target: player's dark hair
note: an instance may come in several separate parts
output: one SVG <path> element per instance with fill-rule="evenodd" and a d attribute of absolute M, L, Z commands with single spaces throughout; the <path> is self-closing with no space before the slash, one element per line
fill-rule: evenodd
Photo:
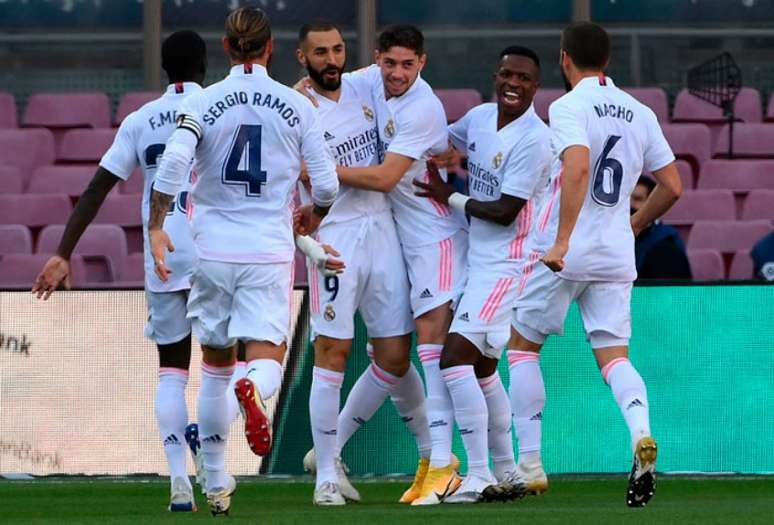
<path fill-rule="evenodd" d="M 264 54 L 267 45 L 271 38 L 271 29 L 270 20 L 263 10 L 253 7 L 240 7 L 230 13 L 226 21 L 225 29 L 231 52 L 231 58 L 237 61 L 243 62 L 260 57 Z"/>
<path fill-rule="evenodd" d="M 302 25 L 299 31 L 298 38 L 299 44 L 303 43 L 310 32 L 322 32 L 334 30 L 338 31 L 341 35 L 341 31 L 339 27 L 332 23 L 327 21 L 322 20 L 320 21 L 316 21 Z"/>
<path fill-rule="evenodd" d="M 377 47 L 380 52 L 385 52 L 394 46 L 401 47 L 413 50 L 417 55 L 422 56 L 424 53 L 424 38 L 422 32 L 415 26 L 407 24 L 390 25 L 382 31 L 378 38 Z"/>
<path fill-rule="evenodd" d="M 649 195 L 656 186 L 656 182 L 651 178 L 645 175 L 641 175 L 638 179 L 636 185 L 644 185 L 648 190 Z"/>
<path fill-rule="evenodd" d="M 576 22 L 565 28 L 562 33 L 561 42 L 561 49 L 567 53 L 578 68 L 582 70 L 601 70 L 605 68 L 609 60 L 610 54 L 610 38 L 606 31 L 599 25 L 589 22 Z"/>
<path fill-rule="evenodd" d="M 206 43 L 198 33 L 188 30 L 174 32 L 162 42 L 162 67 L 168 75 L 170 82 L 177 82 L 202 80 L 206 71 Z"/>
<path fill-rule="evenodd" d="M 526 47 L 520 46 L 510 46 L 501 51 L 500 56 L 501 59 L 508 55 L 514 55 L 523 56 L 528 58 L 532 60 L 535 64 L 538 70 L 540 70 L 540 61 L 538 55 L 531 49 Z"/>

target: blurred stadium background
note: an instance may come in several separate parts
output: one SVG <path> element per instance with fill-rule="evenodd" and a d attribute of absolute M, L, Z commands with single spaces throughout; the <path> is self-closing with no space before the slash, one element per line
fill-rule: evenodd
<path fill-rule="evenodd" d="M 632 354 L 651 392 L 653 428 L 661 446 L 659 469 L 668 472 L 774 474 L 774 287 L 755 281 L 748 250 L 774 226 L 774 0 L 459 0 L 264 0 L 256 2 L 272 17 L 275 48 L 271 74 L 280 81 L 293 84 L 301 73 L 294 56 L 298 26 L 319 17 L 340 24 L 349 45 L 349 68 L 370 63 L 375 36 L 386 23 L 413 22 L 425 30 L 429 60 L 423 76 L 439 91 L 451 122 L 491 95 L 491 76 L 498 51 L 511 43 L 534 47 L 545 65 L 536 109 L 546 117 L 548 104 L 562 93 L 558 59 L 559 30 L 572 20 L 591 19 L 604 25 L 613 37 L 610 76 L 654 108 L 679 159 L 687 193 L 666 219 L 679 227 L 689 251 L 695 282 L 643 283 L 634 290 Z M 146 314 L 142 286 L 139 172 L 114 192 L 80 244 L 72 263 L 75 292 L 57 293 L 48 303 L 36 302 L 26 290 L 59 241 L 63 225 L 125 114 L 160 93 L 165 81 L 160 65 L 160 38 L 176 29 L 200 30 L 209 45 L 208 84 L 222 78 L 229 68 L 219 43 L 227 12 L 246 2 L 203 0 L 0 0 L 0 474 L 109 474 L 166 473 L 152 410 L 157 364 L 155 346 L 141 335 Z M 545 467 L 549 473 L 627 472 L 630 462 L 625 426 L 593 363 L 576 311 L 572 313 L 564 338 L 551 340 L 543 358 L 548 394 L 544 432 Z M 311 446 L 307 406 L 311 372 L 304 262 L 298 258 L 294 335 L 281 395 L 273 400 L 276 441 L 272 454 L 262 463 L 250 454 L 235 426 L 229 452 L 229 468 L 236 474 L 301 474 L 301 457 Z M 345 450 L 345 458 L 356 475 L 413 472 L 416 460 L 413 442 L 391 406 L 384 406 Z M 730 161 L 722 111 L 686 91 L 686 71 L 724 51 L 730 52 L 740 67 L 744 86 L 737 99 L 734 158 Z M 361 324 L 343 392 L 367 365 Z M 199 370 L 195 362 L 188 391 L 193 419 Z M 454 450 L 464 458 L 459 441 Z"/>

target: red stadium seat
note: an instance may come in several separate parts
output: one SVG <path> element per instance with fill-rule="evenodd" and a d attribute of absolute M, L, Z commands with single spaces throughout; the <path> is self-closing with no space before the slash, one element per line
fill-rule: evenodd
<path fill-rule="evenodd" d="M 481 95 L 477 90 L 471 89 L 439 89 L 434 91 L 441 101 L 446 113 L 448 123 L 455 122 L 465 115 L 470 109 L 482 103 L 482 99 Z"/>
<path fill-rule="evenodd" d="M 306 286 L 308 283 L 308 274 L 306 264 L 306 257 L 300 250 L 296 250 L 295 254 L 294 263 L 294 276 L 295 286 Z"/>
<path fill-rule="evenodd" d="M 126 258 L 123 266 L 123 270 L 116 283 L 128 287 L 144 287 L 144 257 L 143 253 L 131 253 Z"/>
<path fill-rule="evenodd" d="M 537 91 L 533 100 L 534 107 L 537 114 L 540 118 L 546 122 L 548 122 L 549 111 L 549 107 L 555 100 L 564 95 L 566 91 L 562 89 L 557 89 L 539 88 Z"/>
<path fill-rule="evenodd" d="M 62 194 L 66 194 L 72 197 L 79 197 L 86 188 L 93 177 L 96 169 L 96 166 L 45 166 L 37 169 L 34 173 L 27 189 L 27 193 L 49 194 L 53 193 Z"/>
<path fill-rule="evenodd" d="M 654 111 L 660 123 L 664 124 L 669 122 L 669 107 L 666 93 L 662 88 L 654 87 L 647 87 L 643 88 L 625 88 L 623 89 L 640 102 Z"/>
<path fill-rule="evenodd" d="M 29 228 L 23 225 L 13 224 L 7 225 L 0 225 L 0 256 L 10 254 L 32 254 L 32 236 Z"/>
<path fill-rule="evenodd" d="M 746 197 L 742 210 L 742 220 L 774 220 L 774 190 L 755 190 Z"/>
<path fill-rule="evenodd" d="M 30 290 L 37 276 L 49 258 L 51 254 L 13 254 L 0 257 L 0 287 L 5 288 L 24 290 Z M 82 287 L 87 284 L 90 274 L 87 265 L 82 257 L 75 255 L 70 258 L 71 283 L 73 287 Z"/>
<path fill-rule="evenodd" d="M 718 189 L 723 188 L 732 190 L 736 193 L 746 193 L 753 190 L 764 189 L 774 190 L 774 160 L 724 160 L 714 159 L 709 161 L 704 166 L 697 187 L 701 189 Z"/>
<path fill-rule="evenodd" d="M 767 158 L 774 159 L 774 124 L 764 124 L 758 123 L 752 124 L 738 123 L 733 126 L 733 152 L 734 158 Z M 713 150 L 713 157 L 718 158 L 728 158 L 728 125 L 724 125 L 719 134 L 718 139 Z"/>
<path fill-rule="evenodd" d="M 740 250 L 750 250 L 755 243 L 774 229 L 770 221 L 760 220 L 756 221 L 698 221 L 694 223 L 688 242 L 688 249 L 706 249 L 715 250 L 725 253 L 733 253 Z"/>
<path fill-rule="evenodd" d="M 679 159 L 687 160 L 691 165 L 695 176 L 699 173 L 701 168 L 705 161 L 709 160 L 711 156 L 711 145 L 709 128 L 703 124 L 673 124 L 669 125 L 662 125 L 662 130 L 676 157 Z"/>
<path fill-rule="evenodd" d="M 689 162 L 685 160 L 679 159 L 675 161 L 675 165 L 678 170 L 683 187 L 684 190 L 690 190 L 695 188 L 695 184 L 694 180 L 691 166 Z"/>
<path fill-rule="evenodd" d="M 766 121 L 774 121 L 774 92 L 772 92 L 770 96 L 768 105 L 766 113 Z"/>
<path fill-rule="evenodd" d="M 126 195 L 114 193 L 108 196 L 103 204 L 94 220 L 94 223 L 101 224 L 115 224 L 124 227 L 138 227 L 142 225 L 141 214 L 141 195 L 136 194 Z"/>
<path fill-rule="evenodd" d="M 664 216 L 664 222 L 671 224 L 683 225 L 692 224 L 698 220 L 736 220 L 734 194 L 729 190 L 695 190 L 693 191 L 685 191 L 676 203 Z"/>
<path fill-rule="evenodd" d="M 8 165 L 17 167 L 25 178 L 30 176 L 37 167 L 55 163 L 55 146 L 54 137 L 50 130 L 42 129 L 0 129 L 0 165 Z"/>
<path fill-rule="evenodd" d="M 72 210 L 70 198 L 66 195 L 26 195 L 0 195 L 0 224 L 20 224 L 32 227 L 40 227 L 52 224 L 65 224 Z"/>
<path fill-rule="evenodd" d="M 22 173 L 17 167 L 2 165 L 0 168 L 0 194 L 17 194 L 23 192 L 25 183 Z"/>
<path fill-rule="evenodd" d="M 722 124 L 726 122 L 722 109 L 703 100 L 689 93 L 687 89 L 683 89 L 678 94 L 674 105 L 673 122 L 700 122 L 708 124 Z M 758 123 L 762 121 L 762 107 L 761 96 L 757 89 L 747 87 L 741 89 L 734 103 L 735 119 L 749 123 Z"/>
<path fill-rule="evenodd" d="M 140 92 L 129 92 L 123 95 L 119 103 L 114 120 L 115 125 L 120 125 L 123 120 L 131 113 L 135 111 L 145 104 L 160 97 L 161 93 L 153 91 L 144 91 Z"/>
<path fill-rule="evenodd" d="M 736 280 L 748 280 L 754 278 L 753 272 L 754 270 L 753 262 L 751 258 L 748 250 L 740 250 L 735 253 L 730 266 L 729 279 Z"/>
<path fill-rule="evenodd" d="M 74 253 L 86 257 L 103 257 L 107 259 L 111 277 L 110 281 L 114 280 L 116 275 L 120 275 L 127 255 L 127 246 L 125 234 L 119 226 L 98 224 L 88 226 L 76 247 Z M 55 253 L 61 239 L 64 230 L 64 226 L 57 225 L 44 228 L 38 236 L 37 253 Z"/>
<path fill-rule="evenodd" d="M 80 163 L 87 162 L 92 163 L 100 161 L 103 154 L 109 149 L 116 135 L 116 130 L 111 128 L 106 129 L 76 129 L 67 131 L 63 136 L 59 149 L 58 160 L 64 162 L 75 162 Z"/>
<path fill-rule="evenodd" d="M 725 278 L 724 269 L 724 264 L 722 256 L 720 252 L 713 250 L 688 250 L 687 253 L 692 273 L 693 279 L 697 281 L 714 280 L 721 280 Z"/>
<path fill-rule="evenodd" d="M 106 128 L 111 126 L 109 98 L 103 93 L 63 93 L 59 94 L 41 93 L 33 95 L 29 98 L 22 121 L 25 127 L 69 128 L 87 127 L 98 128 Z"/>
<path fill-rule="evenodd" d="M 17 110 L 14 97 L 11 93 L 0 92 L 0 128 L 18 128 L 17 115 Z"/>
<path fill-rule="evenodd" d="M 119 182 L 119 191 L 123 194 L 142 194 L 144 189 L 144 175 L 141 169 L 137 168 L 126 181 Z"/>

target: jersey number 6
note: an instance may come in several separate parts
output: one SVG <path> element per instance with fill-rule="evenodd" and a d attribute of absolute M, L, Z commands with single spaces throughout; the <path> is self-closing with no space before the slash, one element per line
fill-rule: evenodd
<path fill-rule="evenodd" d="M 621 138 L 621 136 L 612 135 L 608 137 L 602 152 L 595 165 L 592 189 L 592 197 L 596 203 L 602 206 L 611 207 L 617 204 L 620 196 L 620 192 L 623 176 L 623 167 L 619 161 L 613 158 L 607 156 Z"/>
<path fill-rule="evenodd" d="M 222 171 L 222 183 L 229 185 L 242 185 L 245 189 L 245 195 L 251 197 L 260 197 L 262 184 L 267 182 L 267 172 L 261 169 L 261 145 L 262 125 L 240 125 L 234 137 L 230 151 Z"/>

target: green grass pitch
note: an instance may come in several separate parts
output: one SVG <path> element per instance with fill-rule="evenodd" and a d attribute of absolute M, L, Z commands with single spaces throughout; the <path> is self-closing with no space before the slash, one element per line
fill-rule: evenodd
<path fill-rule="evenodd" d="M 551 479 L 551 489 L 547 494 L 510 503 L 412 508 L 394 503 L 407 484 L 385 481 L 354 483 L 363 496 L 363 503 L 334 508 L 315 508 L 311 503 L 312 485 L 307 482 L 289 482 L 241 480 L 234 498 L 230 517 L 215 520 L 208 512 L 204 498 L 197 493 L 198 513 L 172 515 L 166 511 L 168 486 L 162 478 L 140 481 L 132 480 L 72 479 L 0 482 L 0 524 L 48 524 L 77 523 L 94 524 L 219 523 L 299 524 L 314 525 L 327 523 L 368 525 L 406 523 L 456 523 L 492 525 L 502 523 L 593 525 L 630 523 L 643 524 L 733 524 L 774 523 L 774 478 L 659 478 L 657 495 L 647 508 L 630 510 L 624 503 L 625 477 L 557 477 Z"/>

